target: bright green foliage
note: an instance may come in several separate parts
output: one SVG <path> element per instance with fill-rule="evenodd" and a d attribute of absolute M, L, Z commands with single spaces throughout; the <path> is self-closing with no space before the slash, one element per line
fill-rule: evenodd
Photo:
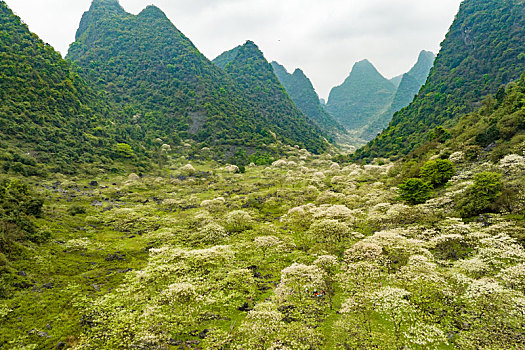
<path fill-rule="evenodd" d="M 490 209 L 491 206 L 500 194 L 503 187 L 503 183 L 501 178 L 501 174 L 490 172 L 481 172 L 483 173 L 476 174 L 474 178 L 474 183 L 467 191 L 466 195 L 458 204 L 458 211 L 462 217 L 471 217 L 485 212 Z"/>
<path fill-rule="evenodd" d="M 423 179 L 431 184 L 435 187 L 442 185 L 449 181 L 455 173 L 455 168 L 453 163 L 450 160 L 436 159 L 427 162 L 421 167 L 420 171 L 420 175 Z"/>
<path fill-rule="evenodd" d="M 78 168 L 74 164 L 98 161 L 111 154 L 110 138 L 108 134 L 112 133 L 109 122 L 112 118 L 110 109 L 101 97 L 86 85 L 66 61 L 54 50 L 29 31 L 26 25 L 9 9 L 4 1 L 0 1 L 0 139 L 0 161 L 1 171 L 29 175 L 44 175 L 46 170 L 43 164 L 47 165 L 47 170 L 69 173 L 77 172 Z"/>
<path fill-rule="evenodd" d="M 349 77 L 340 86 L 333 88 L 328 99 L 327 108 L 328 112 L 332 115 L 344 126 L 349 130 L 353 130 L 361 128 L 365 126 L 373 119 L 382 113 L 392 102 L 396 89 L 393 83 L 383 77 L 369 61 L 365 60 L 355 64 Z"/>
<path fill-rule="evenodd" d="M 40 216 L 42 212 L 43 199 L 34 194 L 28 185 L 18 180 L 2 179 L 0 182 L 0 228 L 2 235 L 2 242 L 0 246 L 0 252 L 6 252 L 5 239 L 40 241 L 43 238 L 38 235 L 37 229 L 31 218 Z"/>
<path fill-rule="evenodd" d="M 49 239 L 49 232 L 38 228 L 34 221 L 36 217 L 40 217 L 42 214 L 43 199 L 32 191 L 28 185 L 16 179 L 5 179 L 0 179 L 0 298 L 7 296 L 11 293 L 12 285 L 16 279 L 14 272 L 11 266 L 11 262 L 19 259 L 25 252 L 25 245 L 29 242 L 42 243 Z"/>
<path fill-rule="evenodd" d="M 293 74 L 288 73 L 285 67 L 276 62 L 271 63 L 275 73 L 285 89 L 299 109 L 309 118 L 316 123 L 317 126 L 327 134 L 332 135 L 346 132 L 345 128 L 339 123 L 321 106 L 319 98 L 311 82 L 301 69 L 296 69 Z"/>
<path fill-rule="evenodd" d="M 381 131 L 388 126 L 394 114 L 410 104 L 421 88 L 425 83 L 428 77 L 431 68 L 435 59 L 435 54 L 428 51 L 422 51 L 419 56 L 417 62 L 411 70 L 403 75 L 402 76 L 392 103 L 386 112 L 382 113 L 377 119 L 372 121 L 362 133 L 362 138 L 369 140 L 375 137 Z"/>
<path fill-rule="evenodd" d="M 430 199 L 432 191 L 432 186 L 427 182 L 421 179 L 417 178 L 411 178 L 406 180 L 398 186 L 400 190 L 400 198 L 410 204 L 414 205 L 423 203 Z"/>
<path fill-rule="evenodd" d="M 55 178 L 41 181 L 39 188 L 49 198 L 40 218 L 30 218 L 51 232 L 53 239 L 38 245 L 26 241 L 18 257 L 0 255 L 0 278 L 0 348 L 54 349 L 60 341 L 76 349 L 160 349 L 198 346 L 204 349 L 368 349 L 482 349 L 523 348 L 522 279 L 525 254 L 522 244 L 515 240 L 524 230 L 521 219 L 494 213 L 484 225 L 455 218 L 454 200 L 478 170 L 478 165 L 459 163 L 457 169 L 468 176 L 456 177 L 429 202 L 415 206 L 396 203 L 396 188 L 389 170 L 392 164 L 336 167 L 331 163 L 290 147 L 288 157 L 282 158 L 279 166 L 250 166 L 244 174 L 231 172 L 212 161 L 191 160 L 191 169 L 186 158 L 168 159 L 161 177 L 156 171 L 136 176 L 105 174 L 97 177 Z M 522 181 L 525 167 L 515 166 L 522 157 L 516 154 L 508 158 L 503 169 L 512 169 L 512 176 Z M 302 155 L 302 166 L 294 163 Z"/>
<path fill-rule="evenodd" d="M 494 94 L 501 86 L 519 78 L 525 68 L 525 61 L 518 58 L 525 44 L 525 16 L 522 0 L 467 0 L 462 3 L 458 14 L 443 43 L 427 82 L 411 105 L 396 114 L 388 128 L 378 137 L 357 153 L 356 158 L 369 159 L 380 156 L 397 158 L 408 153 L 428 139 L 428 131 L 440 125 L 447 127 L 456 124 L 461 116 L 474 110 L 477 104 L 489 94 Z"/>
<path fill-rule="evenodd" d="M 131 158 L 134 156 L 133 151 L 130 145 L 124 143 L 120 143 L 115 146 L 115 150 L 118 156 L 120 157 L 127 158 Z"/>
<path fill-rule="evenodd" d="M 296 144 L 316 152 L 324 150 L 327 146 L 314 128 L 307 124 L 303 115 L 288 114 L 288 101 L 275 103 L 271 114 L 259 107 L 273 104 L 266 95 L 259 95 L 259 100 L 253 101 L 250 92 L 254 86 L 243 87 L 233 82 L 231 78 L 208 60 L 169 20 L 161 10 L 154 6 L 149 6 L 137 15 L 128 14 L 116 1 L 95 0 L 89 11 L 84 14 L 74 42 L 71 46 L 67 57 L 82 67 L 82 76 L 93 82 L 111 98 L 113 102 L 123 110 L 125 120 L 130 124 L 128 131 L 137 139 L 145 140 L 148 144 L 159 137 L 165 142 L 172 145 L 180 144 L 182 139 L 192 138 L 206 146 L 212 146 L 215 153 L 226 152 L 232 146 L 252 147 L 262 149 L 276 141 L 271 132 L 276 133 L 276 138 L 292 146 Z M 253 80 L 258 82 L 258 76 L 254 74 Z"/>

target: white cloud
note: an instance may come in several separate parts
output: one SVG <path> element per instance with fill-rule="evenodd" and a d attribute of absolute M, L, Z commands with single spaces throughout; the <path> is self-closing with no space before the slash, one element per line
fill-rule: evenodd
<path fill-rule="evenodd" d="M 322 1 L 304 0 L 120 0 L 121 5 L 129 12 L 137 13 L 149 4 L 154 4 L 163 10 L 179 29 L 186 34 L 207 57 L 212 59 L 222 52 L 242 43 L 248 39 L 255 41 L 268 59 L 278 61 L 292 71 L 299 66 L 310 77 L 321 96 L 326 97 L 331 87 L 340 84 L 346 77 L 354 62 L 364 58 L 370 59 L 385 76 L 390 77 L 406 72 L 414 63 L 420 50 L 425 49 L 437 52 L 442 41 L 459 7 L 460 0 L 326 0 Z M 64 54 L 72 41 L 82 15 L 89 7 L 91 0 L 7 0 L 8 5 L 44 40 Z"/>

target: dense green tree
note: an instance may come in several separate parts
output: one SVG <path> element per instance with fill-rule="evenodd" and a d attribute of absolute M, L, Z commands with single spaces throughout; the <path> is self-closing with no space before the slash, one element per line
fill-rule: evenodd
<path fill-rule="evenodd" d="M 65 173 L 76 172 L 75 163 L 90 163 L 110 154 L 111 145 L 116 130 L 111 122 L 114 118 L 110 107 L 101 96 L 86 84 L 60 54 L 29 31 L 27 26 L 9 9 L 4 1 L 0 1 L 0 139 L 0 164 L 3 171 L 18 173 L 25 175 L 44 175 L 43 164 L 48 165 L 48 169 Z M 123 138 L 127 137 L 124 132 Z"/>
<path fill-rule="evenodd" d="M 431 196 L 432 190 L 432 186 L 427 182 L 421 179 L 417 178 L 411 178 L 406 180 L 401 184 L 398 187 L 400 191 L 400 199 L 412 205 L 419 204 L 426 202 Z"/>
<path fill-rule="evenodd" d="M 455 173 L 455 168 L 453 163 L 450 160 L 436 159 L 427 162 L 421 167 L 420 172 L 420 176 L 426 181 L 433 185 L 434 187 L 442 185 L 449 181 Z"/>
<path fill-rule="evenodd" d="M 462 217 L 471 217 L 485 212 L 490 209 L 497 197 L 501 195 L 501 191 L 503 188 L 503 182 L 501 178 L 501 174 L 490 172 L 481 172 L 483 173 L 476 174 L 474 178 L 474 184 L 468 188 L 466 195 L 458 202 L 457 207 L 459 212 Z"/>

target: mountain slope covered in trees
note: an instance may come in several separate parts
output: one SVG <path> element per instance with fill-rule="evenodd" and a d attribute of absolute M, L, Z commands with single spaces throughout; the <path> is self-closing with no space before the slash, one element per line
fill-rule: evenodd
<path fill-rule="evenodd" d="M 409 152 L 433 135 L 432 130 L 439 126 L 450 127 L 458 121 L 459 117 L 476 109 L 484 97 L 495 92 L 502 86 L 518 78 L 525 69 L 525 54 L 523 50 L 525 43 L 525 9 L 522 0 L 489 0 L 485 1 L 467 0 L 462 3 L 458 14 L 442 44 L 442 48 L 436 59 L 428 80 L 414 101 L 406 108 L 395 115 L 390 125 L 384 132 L 356 154 L 356 158 L 367 159 L 382 156 L 397 158 Z"/>
<path fill-rule="evenodd" d="M 419 55 L 417 62 L 411 69 L 410 71 L 401 76 L 401 79 L 397 85 L 397 89 L 392 102 L 388 110 L 380 115 L 377 119 L 372 121 L 363 132 L 362 137 L 367 140 L 371 139 L 388 126 L 395 112 L 399 111 L 410 104 L 421 88 L 425 83 L 428 77 L 431 68 L 432 68 L 435 57 L 434 53 L 427 51 L 422 51 Z"/>
<path fill-rule="evenodd" d="M 327 134 L 334 135 L 346 132 L 344 127 L 339 123 L 322 107 L 318 96 L 309 78 L 300 69 L 296 69 L 293 74 L 288 73 L 285 67 L 274 61 L 271 63 L 275 73 L 282 85 L 300 110 Z"/>
<path fill-rule="evenodd" d="M 313 122 L 309 120 L 295 104 L 279 81 L 271 65 L 265 58 L 263 54 L 253 42 L 248 41 L 243 45 L 235 48 L 220 55 L 213 61 L 222 69 L 244 90 L 253 109 L 261 112 L 266 123 L 277 126 L 274 130 L 290 142 L 293 142 L 293 133 L 299 134 L 311 144 L 317 146 L 316 151 L 322 151 L 324 146 L 320 136 L 322 132 Z"/>
<path fill-rule="evenodd" d="M 0 162 L 2 171 L 27 175 L 42 175 L 47 170 L 68 173 L 77 171 L 73 163 L 90 163 L 106 159 L 112 155 L 112 143 L 113 137 L 111 124 L 114 114 L 103 98 L 87 85 L 71 67 L 53 48 L 42 41 L 10 10 L 4 1 L 0 1 Z"/>
<path fill-rule="evenodd" d="M 334 87 L 330 93 L 326 108 L 333 117 L 349 130 L 355 130 L 366 126 L 369 122 L 382 113 L 386 111 L 392 100 L 396 91 L 395 85 L 381 75 L 373 65 L 366 59 L 355 64 L 348 78 L 339 87 Z"/>
<path fill-rule="evenodd" d="M 285 119 L 277 124 L 254 106 L 245 88 L 240 86 L 203 56 L 187 37 L 182 34 L 157 7 L 149 6 L 137 15 L 128 14 L 116 0 L 94 0 L 89 11 L 84 14 L 77 33 L 75 42 L 71 46 L 67 57 L 82 67 L 84 77 L 93 82 L 111 98 L 123 112 L 124 117 L 134 125 L 134 136 L 148 144 L 159 138 L 173 145 L 179 145 L 184 139 L 191 138 L 203 146 L 215 146 L 214 150 L 226 151 L 232 146 L 260 147 L 273 143 L 276 139 L 292 145 L 296 144 L 317 152 L 322 151 L 327 145 L 313 128 L 309 128 L 293 117 Z"/>

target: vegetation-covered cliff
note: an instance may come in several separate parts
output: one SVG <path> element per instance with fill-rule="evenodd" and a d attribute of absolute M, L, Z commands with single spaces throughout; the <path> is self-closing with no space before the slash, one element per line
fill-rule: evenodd
<path fill-rule="evenodd" d="M 244 45 L 236 47 L 230 51 L 224 53 L 214 60 L 221 69 L 229 75 L 241 88 L 252 109 L 259 112 L 265 125 L 270 125 L 274 127 L 274 132 L 281 136 L 286 143 L 292 145 L 296 143 L 302 146 L 306 144 L 311 145 L 311 150 L 319 153 L 326 149 L 326 143 L 321 130 L 310 120 L 304 114 L 295 104 L 279 81 L 270 64 L 256 45 L 248 40 Z M 300 139 L 301 143 L 296 142 Z"/>
<path fill-rule="evenodd" d="M 111 125 L 115 114 L 101 96 L 87 85 L 71 67 L 53 48 L 43 42 L 34 34 L 30 32 L 25 24 L 9 9 L 4 1 L 0 1 L 0 139 L 0 164 L 2 171 L 26 175 L 43 175 L 47 171 L 67 173 L 75 172 L 76 168 L 73 163 L 91 163 L 103 160 L 109 161 L 108 157 L 112 156 L 112 140 L 115 140 Z M 124 141 L 127 135 L 122 135 Z"/>

